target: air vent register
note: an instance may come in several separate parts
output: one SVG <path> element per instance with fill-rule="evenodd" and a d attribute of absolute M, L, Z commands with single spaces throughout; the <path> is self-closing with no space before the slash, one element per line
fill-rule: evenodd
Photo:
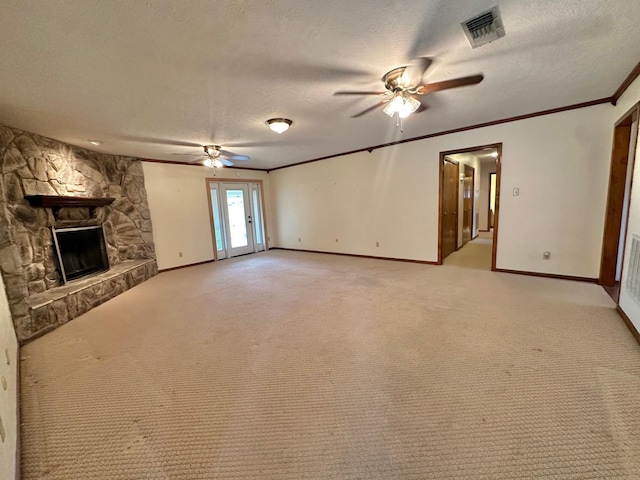
<path fill-rule="evenodd" d="M 461 24 L 466 35 L 472 47 L 476 48 L 498 39 L 505 35 L 505 31 L 499 11 L 498 6 L 495 6 L 489 10 L 484 12 L 477 16 L 466 21 Z"/>

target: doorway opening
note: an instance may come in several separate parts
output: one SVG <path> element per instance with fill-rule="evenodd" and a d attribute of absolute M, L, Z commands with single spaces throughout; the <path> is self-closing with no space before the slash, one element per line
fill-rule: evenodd
<path fill-rule="evenodd" d="M 487 231 L 491 231 L 494 227 L 495 211 L 496 189 L 497 181 L 495 172 L 489 174 L 489 202 L 487 214 Z"/>
<path fill-rule="evenodd" d="M 209 202 L 210 216 L 214 249 L 214 261 L 267 250 L 266 224 L 264 220 L 264 206 L 262 186 L 262 181 L 240 181 L 228 179 L 207 179 L 207 191 Z"/>
<path fill-rule="evenodd" d="M 608 194 L 607 201 L 599 282 L 617 304 L 619 299 L 625 243 L 631 194 L 633 173 L 638 132 L 639 107 L 636 105 L 615 123 L 614 130 Z"/>
<path fill-rule="evenodd" d="M 475 195 L 475 170 L 471 165 L 464 164 L 463 167 L 464 172 L 461 177 L 463 187 L 462 196 L 463 207 L 462 212 L 462 231 L 461 246 L 463 246 L 477 236 L 477 223 L 474 229 Z"/>
<path fill-rule="evenodd" d="M 502 149 L 502 143 L 493 144 L 448 151 L 440 152 L 440 194 L 438 263 L 491 270 L 496 270 L 499 204 L 500 172 Z"/>

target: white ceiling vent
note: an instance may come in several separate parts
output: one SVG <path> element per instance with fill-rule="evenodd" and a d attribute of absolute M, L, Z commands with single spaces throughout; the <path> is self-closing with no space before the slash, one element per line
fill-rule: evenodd
<path fill-rule="evenodd" d="M 466 21 L 461 24 L 466 35 L 472 47 L 475 48 L 491 42 L 504 36 L 505 32 L 499 10 L 497 5 L 489 10 L 484 12 L 477 16 Z"/>

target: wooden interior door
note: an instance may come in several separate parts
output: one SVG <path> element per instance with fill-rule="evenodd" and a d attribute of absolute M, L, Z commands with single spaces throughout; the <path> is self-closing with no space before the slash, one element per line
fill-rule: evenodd
<path fill-rule="evenodd" d="M 633 174 L 633 165 L 628 164 L 632 159 L 632 155 L 635 151 L 637 138 L 632 139 L 633 124 L 638 118 L 638 112 L 636 108 L 615 125 L 611 161 L 609 187 L 606 211 L 599 283 L 604 286 L 613 287 L 618 283 L 619 261 L 621 262 L 620 247 L 624 245 L 624 238 L 621 238 L 622 231 L 626 231 L 627 218 L 624 218 L 625 206 L 626 190 L 631 188 L 628 176 Z"/>
<path fill-rule="evenodd" d="M 458 191 L 459 165 L 455 162 L 445 158 L 443 161 L 442 177 L 441 224 L 442 228 L 441 233 L 441 240 L 442 260 L 457 250 L 458 220 L 457 208 L 458 206 Z"/>
<path fill-rule="evenodd" d="M 464 165 L 463 201 L 463 217 L 462 240 L 462 245 L 464 245 L 472 239 L 473 220 L 474 212 L 474 178 L 475 172 L 474 168 L 468 165 Z"/>

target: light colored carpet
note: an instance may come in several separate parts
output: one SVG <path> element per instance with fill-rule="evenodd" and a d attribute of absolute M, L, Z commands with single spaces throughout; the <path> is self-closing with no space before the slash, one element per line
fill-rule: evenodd
<path fill-rule="evenodd" d="M 493 232 L 479 232 L 478 236 L 466 244 L 459 250 L 451 254 L 443 260 L 443 265 L 456 266 L 461 266 L 467 268 L 486 270 L 491 270 L 492 251 L 493 239 Z"/>
<path fill-rule="evenodd" d="M 474 270 L 296 252 L 269 252 L 163 273 L 23 348 L 22 463 L 24 479 L 417 479 L 640 479 L 640 347 L 615 312 L 609 296 L 597 285 Z"/>

